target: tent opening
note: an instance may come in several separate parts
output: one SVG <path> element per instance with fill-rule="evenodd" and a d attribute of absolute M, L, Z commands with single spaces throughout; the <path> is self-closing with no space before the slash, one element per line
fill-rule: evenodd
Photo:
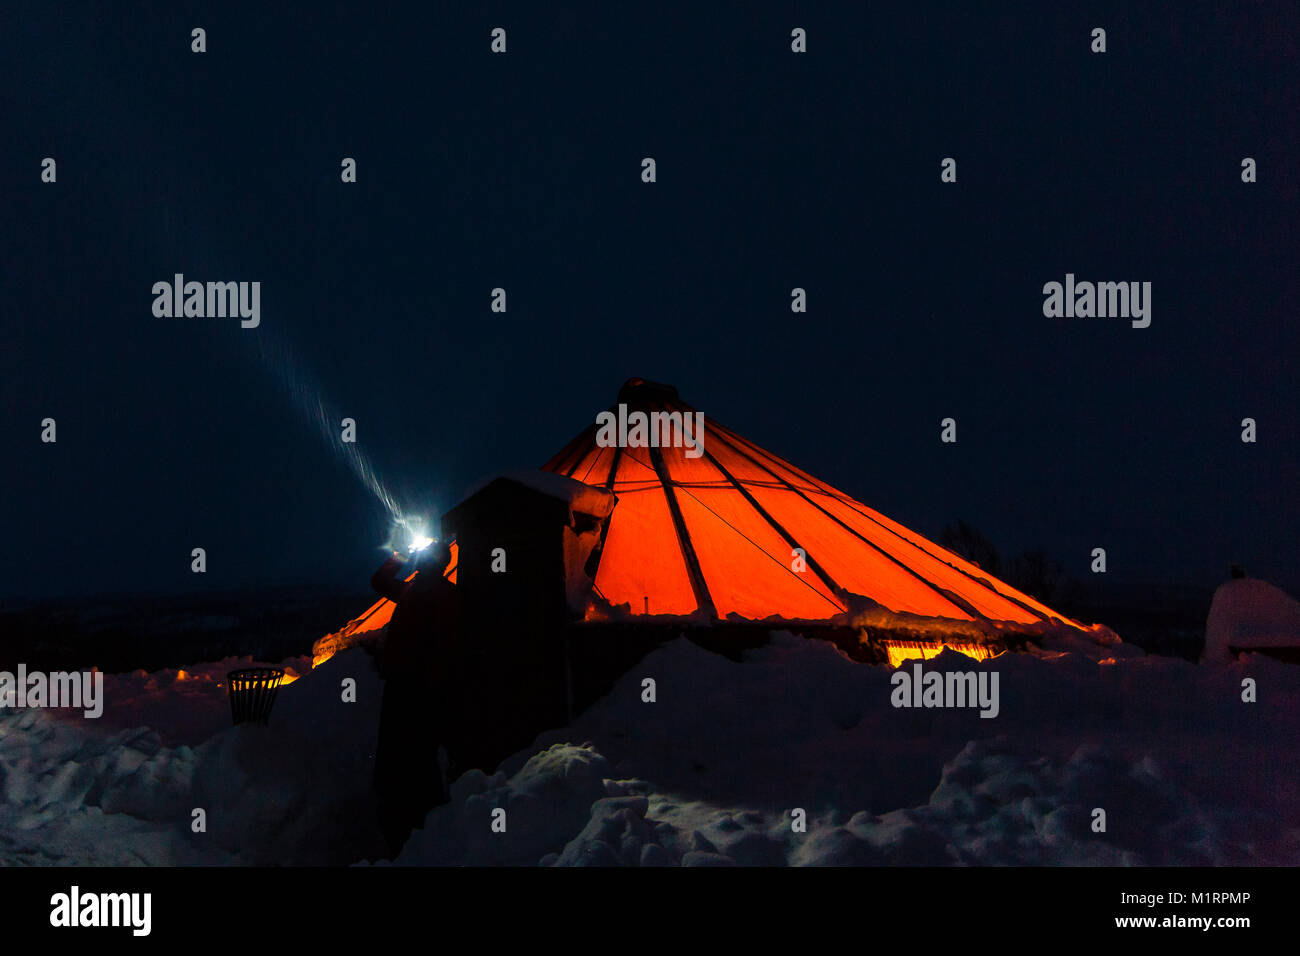
<path fill-rule="evenodd" d="M 994 658 L 1005 652 L 1005 648 L 993 645 L 953 640 L 934 642 L 883 640 L 878 642 L 886 653 L 890 667 L 897 667 L 905 661 L 915 659 L 923 660 L 936 657 L 945 649 L 950 649 L 978 661 Z"/>

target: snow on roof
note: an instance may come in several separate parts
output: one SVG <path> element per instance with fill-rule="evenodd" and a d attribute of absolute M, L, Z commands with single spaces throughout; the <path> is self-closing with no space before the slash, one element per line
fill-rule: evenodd
<path fill-rule="evenodd" d="M 1288 647 L 1300 647 L 1300 603 L 1272 584 L 1258 579 L 1242 578 L 1227 581 L 1216 590 L 1207 619 L 1205 661 L 1222 661 L 1232 656 L 1231 648 L 1242 649 Z"/>

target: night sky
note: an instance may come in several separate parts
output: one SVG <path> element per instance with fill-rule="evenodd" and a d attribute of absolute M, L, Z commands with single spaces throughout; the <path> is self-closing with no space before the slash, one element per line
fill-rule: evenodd
<path fill-rule="evenodd" d="M 963 518 L 1009 553 L 1040 545 L 1085 579 L 1092 547 L 1106 547 L 1112 580 L 1216 585 L 1231 562 L 1298 594 L 1296 331 L 1300 15 L 1295 5 L 1146 4 L 1059 11 L 1053 3 L 972 5 L 762 3 L 643 5 L 409 4 L 402 11 L 313 2 L 140 5 L 8 3 L 0 14 L 0 220 L 3 224 L 3 596 L 171 591 L 315 580 L 363 587 L 389 529 L 384 511 L 298 409 L 260 356 L 259 335 L 296 358 L 336 416 L 355 418 L 360 447 L 402 501 L 451 508 L 475 482 L 503 470 L 540 465 L 614 400 L 621 382 L 634 375 L 675 384 L 686 402 L 928 537 Z M 261 281 L 261 327 L 246 330 L 233 318 L 155 318 L 151 285 L 179 272 L 199 281 Z M 1043 284 L 1078 279 L 1152 282 L 1152 323 L 1043 316 Z M 940 419 L 957 419 L 958 444 L 940 443 Z M 207 575 L 190 573 L 191 548 L 207 549 Z M 958 183 L 940 183 L 940 160 L 957 159 Z M 494 26 L 508 30 L 505 56 L 488 50 Z M 807 289 L 808 314 L 790 313 L 793 287 Z M 790 52 L 791 28 L 807 29 L 808 53 Z M 1106 28 L 1108 53 L 1089 52 L 1094 26 Z M 342 157 L 357 159 L 358 182 L 340 182 Z M 509 312 L 490 312 L 492 288 L 506 288 Z M 1242 418 L 1258 420 L 1258 443 L 1240 441 Z M 194 26 L 206 28 L 208 53 L 189 51 Z M 57 419 L 57 444 L 40 442 L 43 418 Z M 1258 183 L 1240 181 L 1245 156 L 1258 161 Z M 44 157 L 57 159 L 57 183 L 40 182 Z M 658 182 L 640 181 L 645 156 L 656 158 Z"/>

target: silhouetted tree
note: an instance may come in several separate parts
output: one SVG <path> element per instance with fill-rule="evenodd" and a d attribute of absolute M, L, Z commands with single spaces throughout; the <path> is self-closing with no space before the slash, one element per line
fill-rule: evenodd
<path fill-rule="evenodd" d="M 1064 576 L 1064 569 L 1061 563 L 1049 557 L 1044 548 L 1026 550 L 1014 560 L 1008 578 L 1008 583 L 1022 592 L 1050 605 L 1056 597 Z"/>
<path fill-rule="evenodd" d="M 1060 562 L 1051 558 L 1043 548 L 1028 549 L 1012 560 L 1005 569 L 997 549 L 989 539 L 962 519 L 954 525 L 945 526 L 938 539 L 943 546 L 972 562 L 991 575 L 1001 579 L 1018 590 L 1048 604 L 1061 595 L 1065 585 L 1064 567 Z"/>
<path fill-rule="evenodd" d="M 959 520 L 955 526 L 949 525 L 942 530 L 940 537 L 940 544 L 964 558 L 976 564 L 983 570 L 996 577 L 1001 575 L 1001 562 L 996 548 L 986 537 L 963 520 Z"/>

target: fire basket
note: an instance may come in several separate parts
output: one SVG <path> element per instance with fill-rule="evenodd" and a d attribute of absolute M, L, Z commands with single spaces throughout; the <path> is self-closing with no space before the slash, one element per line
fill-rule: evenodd
<path fill-rule="evenodd" d="M 230 672 L 226 675 L 234 725 L 253 722 L 264 724 L 268 722 L 284 672 L 276 668 L 249 668 Z"/>

